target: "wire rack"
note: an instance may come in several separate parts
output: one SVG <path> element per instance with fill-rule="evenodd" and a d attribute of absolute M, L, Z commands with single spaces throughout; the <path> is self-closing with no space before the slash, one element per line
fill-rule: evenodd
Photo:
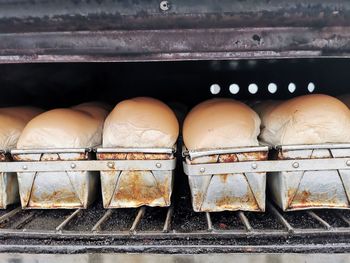
<path fill-rule="evenodd" d="M 94 236 L 103 235 L 148 236 L 164 236 L 169 237 L 200 235 L 217 235 L 246 236 L 262 234 L 266 236 L 306 235 L 310 234 L 331 235 L 335 233 L 350 234 L 350 211 L 330 210 L 320 210 L 283 213 L 271 203 L 267 203 L 267 213 L 235 212 L 211 213 L 191 213 L 185 217 L 195 222 L 174 222 L 184 211 L 174 216 L 174 207 L 164 208 L 151 208 L 143 207 L 136 209 L 102 209 L 99 204 L 87 210 L 80 209 L 74 210 L 22 210 L 21 207 L 11 208 L 4 211 L 0 217 L 0 235 L 11 233 L 35 233 L 63 235 L 90 235 Z M 111 230 L 114 226 L 115 230 Z"/>
<path fill-rule="evenodd" d="M 268 203 L 266 213 L 239 212 L 195 213 L 188 204 L 188 196 L 180 196 L 174 206 L 167 208 L 157 208 L 143 207 L 136 209 L 103 209 L 101 202 L 94 204 L 90 209 L 64 210 L 23 210 L 19 207 L 12 207 L 0 213 L 0 251 L 13 252 L 33 252 L 37 253 L 48 252 L 60 253 L 93 252 L 93 251 L 179 253 L 220 252 L 339 252 L 350 251 L 350 210 L 323 210 L 305 211 L 282 213 L 273 203 Z"/>

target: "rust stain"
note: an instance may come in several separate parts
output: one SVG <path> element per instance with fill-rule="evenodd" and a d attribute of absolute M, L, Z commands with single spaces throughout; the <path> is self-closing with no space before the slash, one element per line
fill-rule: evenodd
<path fill-rule="evenodd" d="M 222 154 L 224 155 L 220 155 L 219 158 L 218 162 L 221 163 L 226 163 L 237 162 L 238 160 L 237 155 L 235 154 Z"/>
<path fill-rule="evenodd" d="M 298 151 L 293 151 L 294 152 L 293 157 L 288 156 L 290 155 L 292 151 L 291 150 L 286 150 L 282 151 L 280 148 L 276 154 L 275 152 L 272 156 L 272 159 L 285 160 L 295 160 L 312 159 L 318 159 L 329 158 L 329 156 L 322 156 L 324 157 L 316 156 L 306 156 L 302 154 L 298 156 L 299 155 L 294 155 L 296 154 L 294 153 Z"/>
<path fill-rule="evenodd" d="M 23 196 L 25 197 L 21 197 L 22 208 L 23 206 L 24 208 L 27 207 L 28 202 L 29 198 L 28 200 L 27 196 Z"/>
<path fill-rule="evenodd" d="M 193 195 L 193 203 L 196 208 L 199 209 L 202 204 L 203 200 L 203 192 L 197 192 L 197 193 Z"/>
<path fill-rule="evenodd" d="M 292 204 L 293 203 L 295 202 L 296 203 L 303 205 L 303 206 L 308 204 L 310 202 L 309 199 L 312 195 L 310 191 L 304 190 L 300 192 L 295 192 L 298 190 L 296 189 L 291 188 L 287 190 L 288 199 L 288 203 Z"/>
<path fill-rule="evenodd" d="M 57 189 L 55 190 L 51 193 L 44 193 L 40 195 L 36 195 L 35 190 L 35 188 L 33 187 L 31 196 L 28 205 L 28 207 L 37 208 L 63 208 L 81 206 L 81 203 L 75 192 L 65 189 Z"/>
<path fill-rule="evenodd" d="M 126 157 L 127 160 L 146 160 L 145 156 L 144 154 L 132 153 L 128 153 Z"/>
<path fill-rule="evenodd" d="M 334 194 L 331 198 L 329 193 L 313 193 L 309 191 L 305 190 L 298 192 L 297 193 L 293 199 L 293 193 L 294 193 L 293 189 L 289 189 L 288 192 L 288 200 L 290 204 L 289 209 L 308 208 L 317 208 L 321 207 L 328 208 L 326 207 L 335 208 L 337 207 L 341 208 L 348 207 L 348 205 L 344 203 L 343 203 L 338 199 L 336 194 Z"/>
<path fill-rule="evenodd" d="M 97 155 L 97 159 L 102 160 L 167 160 L 172 159 L 174 158 L 172 154 L 166 154 L 138 153 L 98 153 Z"/>
<path fill-rule="evenodd" d="M 296 190 L 297 189 L 292 188 L 289 188 L 287 191 L 287 200 L 289 205 L 292 201 L 293 200 L 294 194 Z"/>
<path fill-rule="evenodd" d="M 155 184 L 150 184 L 144 180 L 144 173 L 148 171 L 128 171 L 127 174 L 124 174 L 119 183 L 120 187 L 117 190 L 114 197 L 116 201 L 117 200 L 123 202 L 130 202 L 135 203 L 139 206 L 152 204 L 155 200 L 160 199 L 166 200 L 165 205 L 168 205 L 168 201 L 170 199 L 169 179 L 167 176 L 166 179 L 162 184 L 157 183 Z"/>
<path fill-rule="evenodd" d="M 118 183 L 119 187 L 111 199 L 117 202 L 129 203 L 128 207 L 137 207 L 142 205 L 159 206 L 169 206 L 170 204 L 171 185 L 169 180 L 173 180 L 171 176 L 166 176 L 165 180 L 160 183 L 158 181 L 157 183 L 146 181 L 147 177 L 152 171 L 133 171 L 123 171 Z M 153 153 L 114 153 L 102 152 L 97 154 L 97 159 L 104 160 L 168 160 L 174 158 L 173 154 Z M 107 191 L 106 187 L 115 187 L 115 183 L 114 185 L 102 185 L 102 192 L 106 193 Z M 115 172 L 111 172 L 109 176 L 116 176 Z"/>
<path fill-rule="evenodd" d="M 222 183 L 226 183 L 228 176 L 230 176 L 230 174 L 221 174 L 219 175 L 218 175 L 220 179 L 220 180 Z"/>
<path fill-rule="evenodd" d="M 294 202 L 288 207 L 289 211 L 291 209 L 310 208 L 349 208 L 349 206 L 347 204 L 337 203 L 331 200 L 330 202 L 326 202 L 312 201 L 305 203 L 294 203 Z"/>
<path fill-rule="evenodd" d="M 189 160 L 191 164 L 196 164 L 217 163 L 230 163 L 235 162 L 252 161 L 267 160 L 268 156 L 268 152 L 266 151 L 258 151 L 256 152 L 235 153 L 216 155 L 218 154 L 201 157 L 198 157 L 191 160 L 190 161 L 188 157 L 187 160 Z"/>
<path fill-rule="evenodd" d="M 194 158 L 191 160 L 189 158 L 185 158 L 192 164 L 202 164 L 213 163 L 217 163 L 218 161 L 219 155 L 208 155 L 210 156 L 205 156 Z"/>
<path fill-rule="evenodd" d="M 96 157 L 97 157 L 98 160 L 125 160 L 127 155 L 126 153 L 97 153 Z"/>
<path fill-rule="evenodd" d="M 215 204 L 218 208 L 228 210 L 238 210 L 242 208 L 242 206 L 249 207 L 249 209 L 254 210 L 260 210 L 255 200 L 254 196 L 250 195 L 251 194 L 247 194 L 241 197 L 233 196 L 228 196 L 226 195 L 215 201 Z"/>
<path fill-rule="evenodd" d="M 268 157 L 268 152 L 266 151 L 259 151 L 255 152 L 250 152 L 238 153 L 237 156 L 239 161 L 251 161 L 266 160 Z"/>
<path fill-rule="evenodd" d="M 309 202 L 306 204 L 302 204 L 300 203 L 296 204 L 292 203 L 288 208 L 289 210 L 292 209 L 310 208 L 348 208 L 350 207 L 346 204 L 345 204 L 337 203 L 339 204 L 329 203 L 313 202 Z"/>
<path fill-rule="evenodd" d="M 329 155 L 320 156 L 316 154 L 315 154 L 311 156 L 307 155 L 304 154 L 306 153 L 300 153 L 300 155 L 296 155 L 297 152 L 298 154 L 298 150 L 293 150 L 295 151 L 289 150 L 284 150 L 279 149 L 278 152 L 273 155 L 274 158 L 272 159 L 285 160 L 294 160 L 313 159 L 318 159 L 333 158 Z M 290 157 L 291 152 L 293 152 L 293 157 Z M 304 150 L 299 150 L 302 151 Z"/>
<path fill-rule="evenodd" d="M 309 198 L 310 198 L 311 194 L 309 191 L 303 190 L 305 191 L 300 192 L 302 193 L 296 195 L 294 199 L 295 200 L 299 200 L 299 202 L 303 204 L 303 203 L 307 203 Z"/>
<path fill-rule="evenodd" d="M 52 208 L 81 208 L 85 205 L 80 203 L 81 202 L 76 193 L 70 190 L 70 186 L 65 189 L 55 189 L 51 192 L 48 191 L 39 195 L 36 193 L 36 189 L 42 186 L 38 185 L 34 185 L 32 189 L 28 189 L 31 193 L 27 195 L 21 197 L 22 204 L 24 204 L 29 208 L 41 208 L 45 209 Z M 43 154 L 40 160 L 33 160 L 33 156 L 38 156 L 38 154 L 17 154 L 13 155 L 13 159 L 17 161 L 31 161 L 35 162 L 46 161 L 59 161 L 82 160 L 91 159 L 91 153 L 85 152 L 83 153 L 53 153 Z M 76 191 L 87 191 L 86 183 L 79 189 Z M 80 180 L 87 180 L 84 178 Z"/>
<path fill-rule="evenodd" d="M 256 202 L 255 198 L 248 185 L 245 187 L 247 188 L 246 192 L 247 192 L 245 195 L 241 196 L 236 196 L 232 193 L 231 195 L 224 195 L 220 198 L 215 201 L 216 206 L 221 210 L 223 209 L 226 210 L 238 210 L 242 208 L 242 207 L 249 208 L 249 210 L 258 211 L 260 210 Z"/>
<path fill-rule="evenodd" d="M 31 162 L 38 161 L 58 161 L 62 160 L 67 161 L 84 160 L 91 159 L 91 154 L 86 152 L 87 153 L 48 153 L 44 154 L 41 156 L 41 160 L 33 160 L 32 156 L 35 155 L 39 155 L 37 154 L 13 154 L 12 156 L 13 160 L 18 161 L 33 161 Z"/>
<path fill-rule="evenodd" d="M 0 161 L 8 161 L 9 159 L 9 155 L 1 152 L 0 155 Z"/>
<path fill-rule="evenodd" d="M 249 185 L 247 183 L 247 194 L 241 197 L 234 196 L 234 193 L 230 194 L 224 195 L 215 201 L 215 207 L 208 209 L 202 208 L 203 197 L 204 193 L 203 192 L 199 192 L 193 195 L 193 205 L 196 210 L 205 212 L 222 211 L 226 210 L 231 211 L 241 210 L 254 211 L 261 211 L 261 210 L 256 201 L 257 198 L 261 198 L 265 193 L 256 192 L 256 197 L 251 192 Z M 234 153 L 217 155 L 217 154 L 195 158 L 192 160 L 186 157 L 186 162 L 190 164 L 213 163 L 228 163 L 249 161 L 256 160 L 256 161 L 263 160 L 267 160 L 268 156 L 268 151 L 258 151 L 254 152 Z M 227 183 L 228 176 L 236 176 L 233 174 L 215 174 L 214 177 L 219 176 L 221 183 L 223 184 Z"/>
<path fill-rule="evenodd" d="M 22 157 L 21 159 L 17 154 L 13 154 L 13 156 L 12 154 L 13 160 L 18 161 L 22 161 Z"/>
<path fill-rule="evenodd" d="M 68 161 L 81 160 L 85 160 L 89 158 L 89 154 L 87 152 L 85 153 L 67 153 L 47 154 L 43 154 L 42 158 L 41 156 L 41 161 L 52 161 L 63 160 Z M 67 156 L 68 154 L 69 156 L 69 157 Z"/>
<path fill-rule="evenodd" d="M 150 154 L 146 153 L 145 156 L 146 159 L 149 160 L 164 160 L 173 159 L 174 157 L 173 158 L 172 154 Z"/>

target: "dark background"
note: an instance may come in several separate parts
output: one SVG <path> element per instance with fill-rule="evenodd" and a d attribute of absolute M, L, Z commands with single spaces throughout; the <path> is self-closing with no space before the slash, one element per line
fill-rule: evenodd
<path fill-rule="evenodd" d="M 168 103 L 177 102 L 190 107 L 206 99 L 214 97 L 228 97 L 243 100 L 268 99 L 285 99 L 290 97 L 309 93 L 307 86 L 309 82 L 313 82 L 316 87 L 315 92 L 328 94 L 337 96 L 348 92 L 350 80 L 350 60 L 346 59 L 285 59 L 283 60 L 256 60 L 222 61 L 165 62 L 148 62 L 138 63 L 134 62 L 116 63 L 59 63 L 37 64 L 6 64 L 0 65 L 0 106 L 29 105 L 29 104 L 46 108 L 64 107 L 92 100 L 99 100 L 107 102 L 114 106 L 118 101 L 137 96 L 151 96 L 162 100 Z M 217 95 L 211 95 L 210 86 L 214 83 L 221 85 L 221 92 Z M 240 87 L 240 92 L 234 95 L 229 92 L 230 83 L 237 83 Z M 260 90 L 255 94 L 250 94 L 247 87 L 251 83 L 256 83 Z M 267 87 L 270 82 L 277 83 L 278 89 L 275 94 L 269 93 Z M 292 95 L 288 90 L 288 85 L 291 81 L 296 84 L 296 90 Z"/>

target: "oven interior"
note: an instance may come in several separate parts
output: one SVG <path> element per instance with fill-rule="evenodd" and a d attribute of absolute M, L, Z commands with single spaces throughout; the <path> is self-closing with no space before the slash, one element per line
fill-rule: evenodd
<path fill-rule="evenodd" d="M 267 213 L 238 212 L 196 213 L 192 211 L 187 179 L 182 170 L 180 152 L 178 158 L 173 197 L 173 205 L 169 208 L 103 209 L 100 196 L 88 210 L 21 210 L 16 204 L 0 212 L 0 251 L 15 252 L 57 253 L 100 252 L 148 252 L 165 253 L 236 252 L 342 252 L 350 251 L 348 239 L 350 235 L 350 211 L 325 210 L 290 212 L 283 213 L 268 199 Z M 339 96 L 348 92 L 350 59 L 287 59 L 167 62 L 83 63 L 0 64 L 0 106 L 33 105 L 49 109 L 69 106 L 88 101 L 97 100 L 108 102 L 113 106 L 121 100 L 137 96 L 149 96 L 158 98 L 172 106 L 179 114 L 180 121 L 189 109 L 201 101 L 215 97 L 229 97 L 248 102 L 266 99 L 286 99 L 312 92 Z M 250 84 L 255 84 L 258 88 L 254 95 L 248 88 Z M 271 83 L 275 84 L 276 90 L 268 90 Z M 237 88 L 230 91 L 232 84 Z"/>

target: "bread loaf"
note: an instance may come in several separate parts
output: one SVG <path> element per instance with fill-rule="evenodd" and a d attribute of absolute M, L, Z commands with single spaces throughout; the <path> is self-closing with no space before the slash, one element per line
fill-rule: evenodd
<path fill-rule="evenodd" d="M 131 148 L 148 147 L 152 148 L 163 147 L 173 147 L 177 140 L 179 132 L 179 125 L 176 117 L 174 113 L 167 105 L 160 101 L 152 98 L 143 97 L 139 97 L 119 102 L 106 119 L 104 126 L 103 139 L 103 147 L 126 147 Z"/>
<path fill-rule="evenodd" d="M 336 98 L 327 95 L 317 94 L 312 94 L 294 98 L 279 104 L 270 111 L 267 111 L 262 118 L 262 124 L 263 128 L 260 136 L 261 140 L 273 145 L 313 144 L 332 143 L 346 143 L 350 142 L 350 112 L 346 105 Z"/>
<path fill-rule="evenodd" d="M 238 101 L 231 99 L 212 99 L 201 103 L 193 108 L 186 117 L 183 128 L 183 137 L 185 146 L 190 150 L 211 149 L 232 147 L 255 146 L 259 145 L 257 138 L 260 130 L 260 120 L 258 115 L 248 106 Z"/>
<path fill-rule="evenodd" d="M 8 107 L 6 108 L 0 108 L 0 149 L 5 150 L 11 149 L 15 148 L 18 140 L 26 124 L 34 117 L 42 112 L 42 110 L 38 108 L 32 107 Z"/>
<path fill-rule="evenodd" d="M 70 108 L 62 108 L 51 110 L 41 114 L 33 119 L 27 124 L 22 133 L 17 144 L 17 149 L 69 148 L 86 148 L 101 145 L 102 141 L 102 132 L 104 120 L 108 113 L 106 105 L 98 103 L 86 103 Z"/>

